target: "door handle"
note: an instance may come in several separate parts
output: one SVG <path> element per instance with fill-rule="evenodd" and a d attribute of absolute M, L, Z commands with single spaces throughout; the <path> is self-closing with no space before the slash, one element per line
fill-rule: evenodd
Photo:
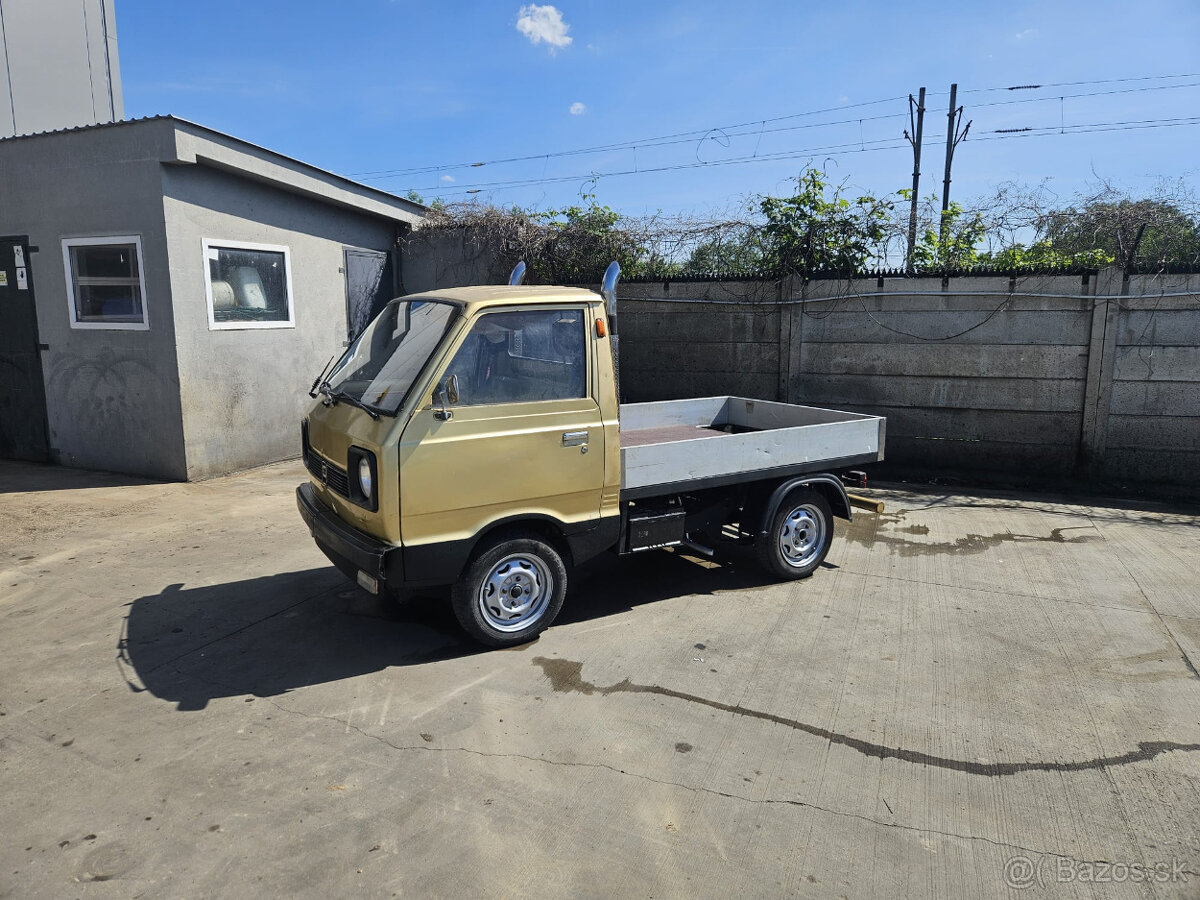
<path fill-rule="evenodd" d="M 562 435 L 562 446 L 567 447 L 586 445 L 588 441 L 588 430 L 580 431 L 564 432 Z"/>

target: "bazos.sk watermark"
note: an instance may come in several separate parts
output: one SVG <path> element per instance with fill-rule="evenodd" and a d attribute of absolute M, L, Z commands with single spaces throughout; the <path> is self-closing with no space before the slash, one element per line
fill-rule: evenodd
<path fill-rule="evenodd" d="M 1182 860 L 1174 859 L 1152 863 L 1131 863 L 1100 861 L 1083 861 L 1062 857 L 1038 856 L 1034 858 L 1019 854 L 1005 860 L 1003 871 L 1005 885 L 1018 890 L 1055 884 L 1078 883 L 1109 884 L 1145 884 L 1186 883 L 1190 874 Z"/>

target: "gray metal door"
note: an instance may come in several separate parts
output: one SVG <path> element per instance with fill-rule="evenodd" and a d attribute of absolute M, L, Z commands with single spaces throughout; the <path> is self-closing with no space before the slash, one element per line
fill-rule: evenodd
<path fill-rule="evenodd" d="M 344 267 L 346 280 L 348 333 L 351 339 L 361 332 L 395 294 L 392 258 L 390 253 L 353 248 L 344 248 Z"/>
<path fill-rule="evenodd" d="M 36 460 L 49 460 L 45 390 L 43 381 L 29 248 L 27 236 L 0 237 L 0 374 L 0 457 Z"/>

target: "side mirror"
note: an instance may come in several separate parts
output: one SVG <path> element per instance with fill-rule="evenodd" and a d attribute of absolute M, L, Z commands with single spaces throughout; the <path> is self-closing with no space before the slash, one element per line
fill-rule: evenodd
<path fill-rule="evenodd" d="M 452 418 L 452 412 L 447 408 L 447 404 L 453 405 L 458 403 L 460 398 L 458 378 L 456 374 L 452 374 L 443 385 L 439 385 L 435 390 L 433 400 L 435 406 L 434 413 L 435 418 L 444 421 Z"/>

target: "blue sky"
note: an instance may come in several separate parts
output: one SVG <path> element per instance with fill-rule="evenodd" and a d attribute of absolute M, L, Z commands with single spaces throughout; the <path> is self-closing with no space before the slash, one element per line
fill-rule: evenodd
<path fill-rule="evenodd" d="M 848 186 L 879 194 L 910 186 L 913 158 L 902 134 L 908 123 L 907 96 L 928 87 L 921 194 L 940 192 L 949 84 L 955 81 L 972 131 L 955 153 L 952 197 L 966 200 L 1010 180 L 1047 186 L 1065 198 L 1105 177 L 1135 192 L 1148 192 L 1161 176 L 1200 183 L 1200 4 L 1193 0 L 1128 2 L 761 2 L 558 0 L 552 4 L 393 0 L 167 3 L 160 0 L 115 0 L 126 115 L 175 114 L 389 191 L 547 208 L 572 204 L 585 191 L 626 214 L 712 212 L 759 193 L 785 194 L 791 177 L 811 161 Z M 996 129 L 1051 129 L 1049 133 L 1003 138 Z M 613 151 L 563 155 L 567 151 L 617 144 Z M 1027 83 L 1045 86 L 1035 90 L 994 90 Z M 1156 124 L 1184 119 L 1170 127 L 1132 127 L 1129 123 Z"/>

